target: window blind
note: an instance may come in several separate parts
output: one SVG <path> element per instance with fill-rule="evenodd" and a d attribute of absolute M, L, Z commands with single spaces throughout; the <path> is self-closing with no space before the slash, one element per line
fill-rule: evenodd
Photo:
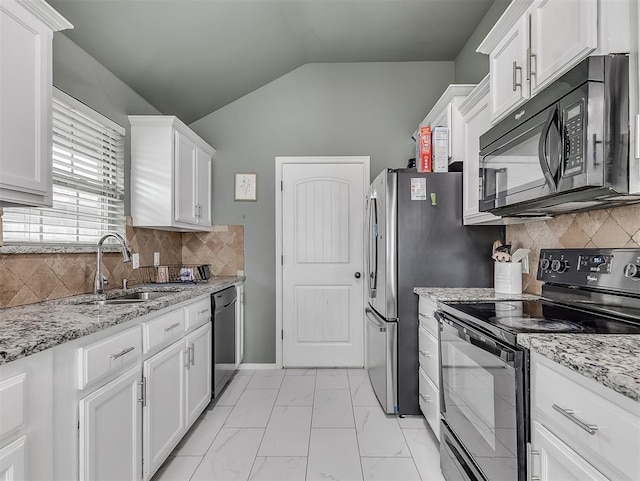
<path fill-rule="evenodd" d="M 53 195 L 51 208 L 5 208 L 3 218 L 3 236 L 5 244 L 95 244 L 105 232 L 114 231 L 124 235 L 125 227 L 124 204 L 124 129 L 76 100 L 55 89 L 53 103 L 53 168 L 52 172 Z"/>

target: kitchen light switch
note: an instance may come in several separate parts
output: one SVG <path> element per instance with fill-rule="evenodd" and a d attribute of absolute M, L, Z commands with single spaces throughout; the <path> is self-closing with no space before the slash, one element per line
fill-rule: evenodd
<path fill-rule="evenodd" d="M 154 258 L 153 256 L 154 262 L 154 266 L 156 266 L 156 267 L 160 265 L 160 253 L 158 252 L 154 252 Z"/>
<path fill-rule="evenodd" d="M 132 267 L 133 269 L 137 269 L 140 267 L 139 258 L 139 253 L 133 253 L 132 256 Z"/>

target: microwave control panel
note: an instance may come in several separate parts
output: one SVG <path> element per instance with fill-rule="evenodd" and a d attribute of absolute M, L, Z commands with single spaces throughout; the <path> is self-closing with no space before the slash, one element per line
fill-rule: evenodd
<path fill-rule="evenodd" d="M 564 109 L 562 113 L 563 135 L 563 175 L 566 176 L 582 173 L 584 168 L 584 119 L 585 115 L 584 100 L 582 99 L 574 104 Z"/>

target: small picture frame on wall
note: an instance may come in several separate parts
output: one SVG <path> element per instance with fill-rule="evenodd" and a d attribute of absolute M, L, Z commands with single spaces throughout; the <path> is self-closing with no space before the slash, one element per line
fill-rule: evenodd
<path fill-rule="evenodd" d="M 257 201 L 257 173 L 235 173 L 234 201 Z"/>

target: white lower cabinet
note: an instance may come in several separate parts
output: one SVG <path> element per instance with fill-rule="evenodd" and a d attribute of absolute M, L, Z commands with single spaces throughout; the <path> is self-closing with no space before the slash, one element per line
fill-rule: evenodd
<path fill-rule="evenodd" d="M 198 417 L 210 402 L 211 396 L 211 357 L 212 353 L 211 324 L 208 323 L 145 361 L 143 365 L 143 372 L 146 394 L 143 412 L 144 479 L 149 479 L 163 463 L 178 443 L 189 427 Z"/>
<path fill-rule="evenodd" d="M 438 305 L 424 297 L 419 296 L 419 318 L 418 337 L 419 351 L 418 355 L 419 361 L 419 405 L 422 412 L 438 440 L 440 439 L 440 407 L 439 402 L 440 398 L 439 383 L 439 324 L 434 315 Z"/>
<path fill-rule="evenodd" d="M 133 481 L 140 480 L 142 472 L 142 431 L 140 403 L 142 400 L 140 391 L 142 368 L 137 366 L 82 399 L 79 404 L 79 465 L 81 481 L 106 480 Z"/>
<path fill-rule="evenodd" d="M 0 366 L 0 480 L 5 481 L 50 481 L 53 477 L 53 453 L 52 449 L 53 425 L 53 395 L 52 356 L 50 351 L 44 351 Z"/>
<path fill-rule="evenodd" d="M 538 476 L 541 481 L 596 480 L 637 481 L 640 477 L 640 404 L 590 379 L 533 352 L 531 356 L 531 422 L 532 430 L 529 469 L 530 476 Z"/>
<path fill-rule="evenodd" d="M 180 340 L 144 362 L 143 371 L 146 387 L 146 402 L 143 411 L 144 440 L 144 478 L 148 479 L 164 461 L 186 431 L 185 408 L 185 365 L 188 361 L 188 357 L 185 347 L 185 342 Z"/>
<path fill-rule="evenodd" d="M 26 436 L 22 436 L 22 437 L 6 446 L 0 450 L 0 479 L 3 481 L 22 481 L 28 479 L 26 473 Z"/>
<path fill-rule="evenodd" d="M 212 347 L 211 324 L 206 325 L 187 336 L 186 341 L 187 349 L 189 356 L 188 360 L 189 364 L 186 374 L 186 392 L 187 426 L 190 426 L 204 410 L 211 400 L 212 385 Z"/>
<path fill-rule="evenodd" d="M 532 422 L 531 442 L 535 448 L 531 455 L 532 461 L 532 470 L 530 479 L 537 479 L 541 481 L 604 481 L 608 479 L 557 437 L 538 422 Z"/>

